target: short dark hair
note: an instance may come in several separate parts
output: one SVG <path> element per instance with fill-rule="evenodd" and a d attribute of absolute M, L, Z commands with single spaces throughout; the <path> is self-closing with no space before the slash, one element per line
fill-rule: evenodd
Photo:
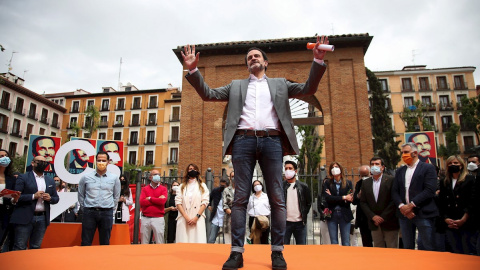
<path fill-rule="evenodd" d="M 247 57 L 249 52 L 253 50 L 257 50 L 261 52 L 262 56 L 266 62 L 267 60 L 268 62 L 268 58 L 266 54 L 262 49 L 256 47 L 253 47 L 249 48 L 246 55 L 245 56 L 245 66 L 246 64 L 248 68 L 248 64 Z M 265 72 L 267 69 L 267 67 L 265 67 Z"/>
<path fill-rule="evenodd" d="M 383 158 L 376 156 L 375 156 L 371 158 L 370 163 L 370 165 L 372 161 L 380 160 L 381 161 L 381 165 L 384 166 L 385 166 L 385 164 Z"/>
<path fill-rule="evenodd" d="M 107 152 L 103 151 L 99 151 L 96 155 L 96 159 L 98 159 L 98 156 L 102 154 L 105 154 L 107 156 L 107 160 L 110 160 L 109 154 Z"/>
<path fill-rule="evenodd" d="M 287 160 L 286 162 L 285 160 L 284 166 L 287 164 L 291 164 L 294 168 L 296 171 L 298 167 L 297 163 L 291 160 Z"/>
<path fill-rule="evenodd" d="M 480 156 L 476 154 L 471 154 L 473 155 L 468 156 L 467 160 L 468 162 L 468 159 L 473 158 L 477 158 L 479 162 L 480 160 Z"/>
<path fill-rule="evenodd" d="M 261 182 L 262 181 L 256 180 L 252 182 L 252 186 L 251 187 L 252 193 L 256 193 L 254 189 L 254 186 L 255 182 L 259 182 L 262 186 L 262 193 L 264 190 L 263 183 Z"/>

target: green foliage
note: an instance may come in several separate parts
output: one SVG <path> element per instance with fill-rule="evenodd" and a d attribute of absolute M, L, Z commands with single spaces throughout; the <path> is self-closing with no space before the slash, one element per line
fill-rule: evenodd
<path fill-rule="evenodd" d="M 71 133 L 74 137 L 78 137 L 79 135 L 80 129 L 81 131 L 81 126 L 77 123 L 79 122 L 73 122 L 70 124 L 71 130 L 72 128 L 72 133 Z"/>
<path fill-rule="evenodd" d="M 438 155 L 446 160 L 450 156 L 459 154 L 459 147 L 457 141 L 457 137 L 460 130 L 460 126 L 454 123 L 452 123 L 450 127 L 445 133 L 446 146 L 442 144 L 438 146 Z"/>
<path fill-rule="evenodd" d="M 138 166 L 135 164 L 131 164 L 127 162 L 124 162 L 123 171 L 125 175 L 128 175 L 129 182 L 132 184 L 134 184 L 136 180 L 138 172 L 137 173 L 136 169 L 140 169 L 142 173 L 146 171 L 151 171 L 154 167 L 154 165 L 142 166 Z"/>
<path fill-rule="evenodd" d="M 461 101 L 461 107 L 460 111 L 462 116 L 462 123 L 466 129 L 474 131 L 477 138 L 477 142 L 479 141 L 480 131 L 480 96 L 476 96 L 471 98 L 463 97 Z"/>
<path fill-rule="evenodd" d="M 321 161 L 321 155 L 325 138 L 323 136 L 319 136 L 316 132 L 315 126 L 298 126 L 297 132 L 302 138 L 302 145 L 298 158 L 298 174 L 312 175 L 316 173 Z M 318 181 L 317 177 L 311 176 L 306 176 L 305 179 L 298 179 L 307 183 L 314 193 L 314 196 L 316 196 L 316 192 L 318 188 Z"/>
<path fill-rule="evenodd" d="M 373 72 L 366 68 L 367 77 L 371 94 L 370 100 L 372 105 L 371 111 L 372 119 L 372 135 L 374 138 L 374 154 L 382 158 L 385 162 L 386 168 L 390 169 L 394 169 L 400 160 L 399 150 L 399 145 L 400 141 L 395 141 L 395 137 L 399 137 L 398 136 L 393 129 L 390 118 L 388 115 L 387 108 L 385 108 L 386 96 L 381 88 L 380 83 Z"/>
<path fill-rule="evenodd" d="M 25 169 L 27 156 L 21 155 L 17 155 L 13 158 L 12 159 L 12 164 L 13 162 L 12 172 L 16 172 L 25 173 Z"/>
<path fill-rule="evenodd" d="M 406 132 L 413 132 L 420 131 L 420 122 L 422 125 L 427 124 L 428 130 L 433 130 L 433 126 L 429 125 L 427 120 L 425 119 L 428 110 L 428 106 L 424 104 L 419 100 L 417 100 L 412 107 L 404 107 L 404 111 L 400 113 L 400 117 L 404 122 L 406 126 Z M 425 126 L 423 126 L 423 130 L 426 131 Z"/>
<path fill-rule="evenodd" d="M 98 129 L 98 127 L 100 119 L 100 114 L 98 108 L 92 105 L 89 105 L 85 111 L 85 117 L 86 121 L 85 122 L 85 127 L 82 129 L 86 131 L 85 132 L 83 137 L 86 138 L 91 138 L 92 134 Z M 86 133 L 89 135 L 85 136 L 85 134 Z"/>

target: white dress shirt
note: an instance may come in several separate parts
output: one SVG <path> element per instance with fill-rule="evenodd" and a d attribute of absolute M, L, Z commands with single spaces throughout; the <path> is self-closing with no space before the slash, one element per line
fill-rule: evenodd
<path fill-rule="evenodd" d="M 410 201 L 409 196 L 409 188 L 413 175 L 418 164 L 420 160 L 418 160 L 411 166 L 407 166 L 407 169 L 405 175 L 405 181 L 406 199 L 405 197 L 407 205 Z"/>
<path fill-rule="evenodd" d="M 373 191 L 376 203 L 378 201 L 378 197 L 381 184 L 381 180 L 382 180 L 383 175 L 382 173 L 376 181 L 375 178 L 372 177 L 373 181 Z"/>
<path fill-rule="evenodd" d="M 34 175 L 36 180 L 38 191 L 44 191 L 46 190 L 46 186 L 44 174 L 43 174 L 40 176 L 38 176 L 34 171 L 33 173 Z M 45 201 L 41 198 L 40 197 L 37 201 L 35 209 L 35 212 L 41 212 L 45 211 L 44 202 Z M 35 195 L 33 193 L 32 198 L 33 201 Z"/>

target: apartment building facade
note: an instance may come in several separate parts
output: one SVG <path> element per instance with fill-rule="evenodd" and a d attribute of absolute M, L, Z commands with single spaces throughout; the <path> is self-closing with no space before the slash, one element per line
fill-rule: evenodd
<path fill-rule="evenodd" d="M 473 153 L 472 148 L 479 145 L 474 132 L 466 128 L 462 121 L 462 116 L 460 111 L 461 105 L 461 98 L 466 97 L 471 98 L 477 95 L 473 74 L 476 68 L 471 66 L 463 67 L 455 67 L 431 69 L 427 69 L 425 65 L 417 65 L 415 66 L 405 66 L 402 70 L 386 71 L 373 71 L 381 83 L 382 89 L 387 96 L 387 100 L 385 105 L 391 118 L 393 127 L 398 135 L 397 139 L 403 142 L 406 129 L 405 123 L 400 116 L 404 109 L 413 106 L 417 100 L 428 107 L 425 118 L 428 124 L 434 127 L 437 147 L 446 142 L 445 133 L 454 122 L 461 127 L 457 139 L 462 157 Z M 424 131 L 423 127 L 420 123 L 415 129 L 415 131 Z M 438 166 L 444 168 L 443 160 L 439 162 Z"/>
<path fill-rule="evenodd" d="M 23 86 L 25 80 L 11 73 L 4 73 L 0 75 L 0 148 L 8 150 L 11 155 L 26 155 L 28 148 L 29 134 L 35 134 L 53 136 L 60 136 L 61 132 L 61 124 L 63 121 L 63 116 L 66 111 L 64 107 L 53 102 L 43 96 L 28 89 Z"/>

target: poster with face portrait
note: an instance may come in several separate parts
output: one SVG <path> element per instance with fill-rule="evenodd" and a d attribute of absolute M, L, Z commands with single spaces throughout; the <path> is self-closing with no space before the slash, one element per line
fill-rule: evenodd
<path fill-rule="evenodd" d="M 94 155 L 88 156 L 87 152 L 83 149 L 75 149 L 70 151 L 69 155 L 68 170 L 71 174 L 79 174 L 83 172 L 87 168 L 94 168 L 95 157 Z M 88 139 L 73 137 L 70 141 L 82 140 L 87 142 L 92 145 L 95 150 L 96 148 L 97 141 L 92 139 Z"/>
<path fill-rule="evenodd" d="M 123 173 L 124 153 L 123 148 L 124 150 L 124 142 L 122 141 L 104 140 L 97 140 L 97 154 L 99 151 L 103 151 L 108 153 L 110 161 L 110 164 L 115 165 L 120 169 L 121 173 Z"/>
<path fill-rule="evenodd" d="M 41 135 L 30 135 L 29 140 L 29 144 L 27 156 L 25 172 L 33 171 L 33 167 L 38 165 L 37 162 L 33 162 L 35 157 L 40 156 L 44 157 L 47 164 L 44 170 L 44 174 L 53 178 L 56 174 L 55 173 L 54 161 L 55 161 L 56 154 L 61 145 L 61 137 L 56 137 Z"/>
<path fill-rule="evenodd" d="M 405 142 L 412 142 L 416 144 L 418 149 L 418 155 L 419 159 L 423 162 L 430 163 L 435 166 L 437 165 L 437 154 L 436 150 L 435 131 L 425 131 L 423 132 L 405 133 Z"/>

